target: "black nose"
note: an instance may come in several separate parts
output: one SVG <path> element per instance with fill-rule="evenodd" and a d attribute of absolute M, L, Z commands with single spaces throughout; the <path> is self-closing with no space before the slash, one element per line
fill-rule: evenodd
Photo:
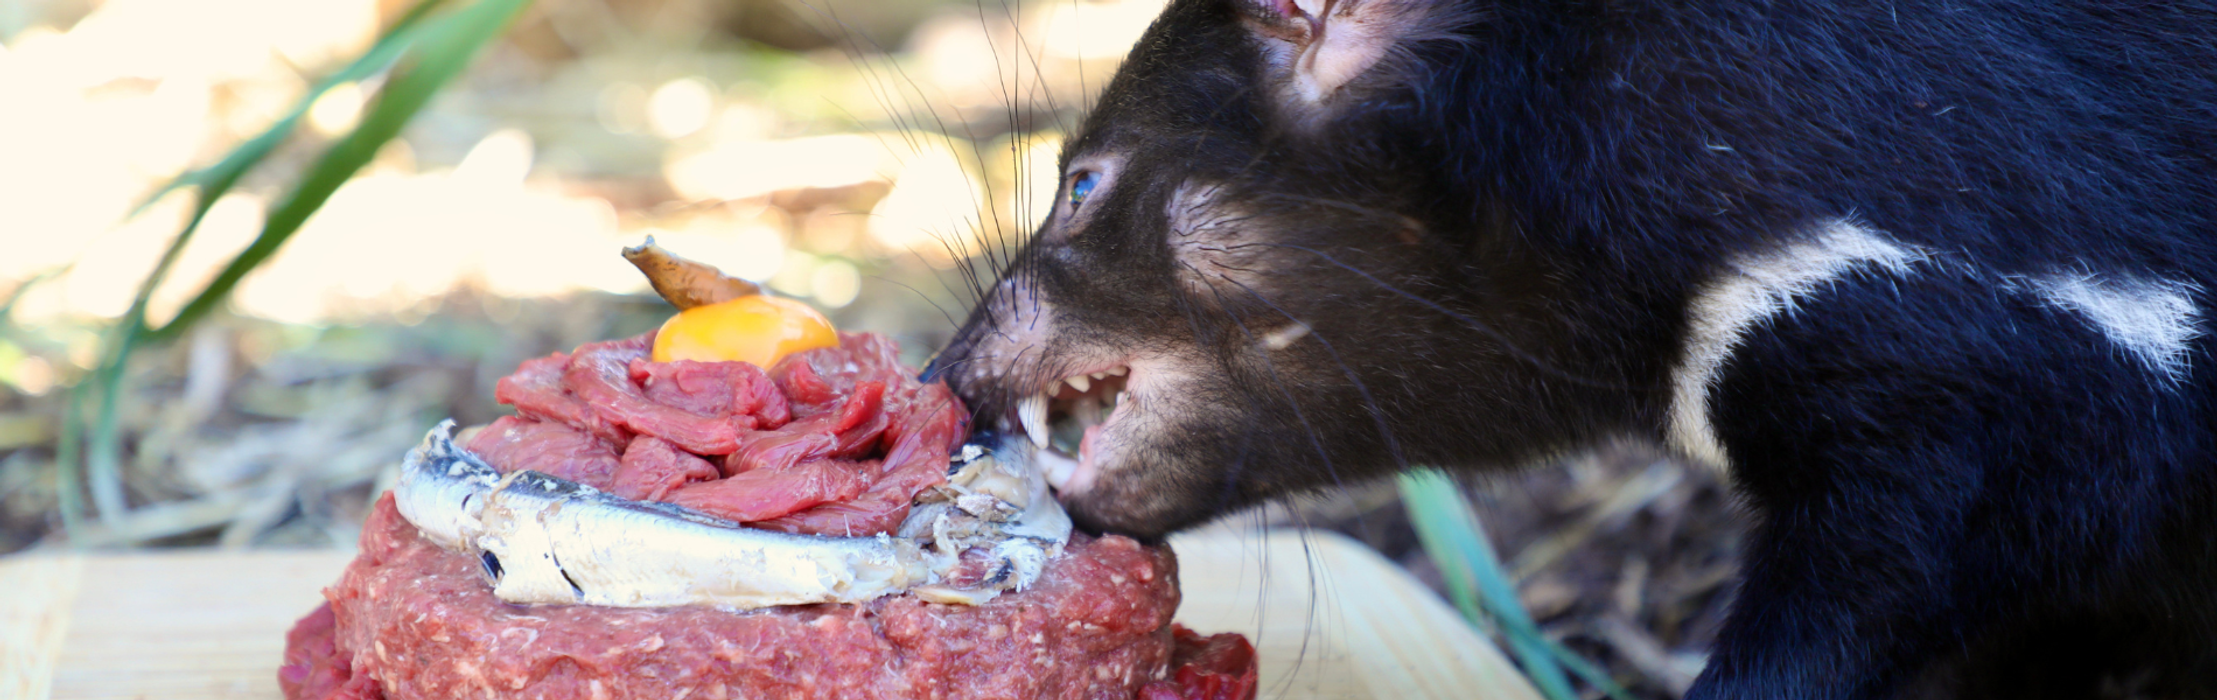
<path fill-rule="evenodd" d="M 918 376 L 920 382 L 929 383 L 942 378 L 951 367 L 960 361 L 956 358 L 960 353 L 955 351 L 957 346 L 951 344 L 933 355 Z"/>
<path fill-rule="evenodd" d="M 980 331 L 981 320 L 976 313 L 963 324 L 945 346 L 932 356 L 919 376 L 919 380 L 926 383 L 944 380 L 949 380 L 949 375 L 955 368 L 969 360 L 971 352 L 976 342 L 975 337 Z"/>

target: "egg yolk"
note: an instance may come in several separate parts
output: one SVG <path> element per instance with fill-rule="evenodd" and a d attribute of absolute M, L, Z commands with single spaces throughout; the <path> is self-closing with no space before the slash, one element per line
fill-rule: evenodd
<path fill-rule="evenodd" d="M 655 337 L 651 358 L 658 363 L 679 360 L 704 361 L 745 361 L 767 369 L 787 355 L 804 350 L 838 346 L 839 339 L 831 323 L 815 309 L 795 300 L 755 295 L 687 309 L 666 321 Z"/>

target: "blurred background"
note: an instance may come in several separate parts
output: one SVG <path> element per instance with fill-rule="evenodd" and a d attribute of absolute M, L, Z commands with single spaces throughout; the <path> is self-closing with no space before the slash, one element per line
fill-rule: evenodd
<path fill-rule="evenodd" d="M 461 30 L 414 12 L 415 0 L 0 0 L 0 554 L 33 547 L 351 547 L 367 505 L 426 427 L 447 415 L 474 424 L 502 415 L 491 386 L 523 359 L 653 327 L 670 312 L 616 251 L 650 235 L 674 251 L 814 303 L 843 328 L 891 334 L 919 364 L 968 310 L 972 277 L 1025 238 L 1054 193 L 1059 145 L 1162 0 L 544 0 L 515 3 L 459 54 L 449 81 L 425 80 Z M 1732 504 L 1711 473 L 1672 463 L 1639 446 L 1620 445 L 1469 488 L 1521 602 L 1548 637 L 1594 660 L 1633 697 L 1674 697 L 1690 682 L 1725 601 L 1738 538 Z M 1231 527 L 1302 525 L 1340 530 L 1372 545 L 1436 587 L 1446 586 L 1389 482 L 1235 517 Z M 414 37 L 409 60 L 362 61 Z"/>

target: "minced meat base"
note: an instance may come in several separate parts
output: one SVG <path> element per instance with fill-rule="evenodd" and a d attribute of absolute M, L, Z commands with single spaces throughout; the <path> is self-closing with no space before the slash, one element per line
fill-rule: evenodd
<path fill-rule="evenodd" d="M 1236 634 L 1202 638 L 1170 623 L 1179 599 L 1173 555 L 1122 537 L 1075 537 L 1032 586 L 974 607 L 928 603 L 906 594 L 862 604 L 797 606 L 736 613 L 709 607 L 646 609 L 505 603 L 494 596 L 473 557 L 427 542 L 398 512 L 389 494 L 380 499 L 364 527 L 360 554 L 315 611 L 293 629 L 279 679 L 289 700 L 546 699 L 612 700 L 830 698 L 1245 700 L 1254 696 L 1257 678 L 1252 647 Z M 529 360 L 496 386 L 496 397 L 519 411 L 472 435 L 467 447 L 504 472 L 532 469 L 634 499 L 666 501 L 758 527 L 810 534 L 883 534 L 900 524 L 917 492 L 945 481 L 948 456 L 967 431 L 966 410 L 942 383 L 923 384 L 898 362 L 895 344 L 875 334 L 842 334 L 840 346 L 797 353 L 767 370 L 741 362 L 651 362 L 651 334 Z"/>
<path fill-rule="evenodd" d="M 289 700 L 389 700 L 467 698 L 625 699 L 838 698 L 1053 698 L 1238 700 L 1252 697 L 1257 683 L 1252 649 L 1236 634 L 1202 638 L 1170 623 L 1179 598 L 1173 555 L 1119 536 L 1074 537 L 1063 556 L 1053 559 L 1034 586 L 975 607 L 929 603 L 905 594 L 863 604 L 799 606 L 738 613 L 703 607 L 638 609 L 585 606 L 523 606 L 498 601 L 467 554 L 445 550 L 419 536 L 387 496 L 379 500 L 365 526 L 360 555 L 325 595 L 328 602 L 299 622 L 290 635 L 280 681 Z"/>

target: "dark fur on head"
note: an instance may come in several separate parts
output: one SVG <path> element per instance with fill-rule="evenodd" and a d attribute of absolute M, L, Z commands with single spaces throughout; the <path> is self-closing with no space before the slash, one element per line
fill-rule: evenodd
<path fill-rule="evenodd" d="M 1315 133 L 1272 121 L 1276 90 L 1256 83 L 1262 57 L 1231 3 L 1175 3 L 1137 48 L 1066 151 L 1066 162 L 1108 152 L 1119 158 L 1113 178 L 1081 213 L 1058 209 L 940 359 L 948 378 L 986 416 L 1006 415 L 1017 401 L 1097 355 L 1171 357 L 1182 383 L 1173 390 L 1134 397 L 1159 424 L 1128 435 L 1116 457 L 1130 462 L 1100 475 L 1099 491 L 1068 499 L 1076 516 L 1089 526 L 1156 536 L 1262 499 L 1384 474 L 1410 463 L 1513 463 L 1627 426 L 1628 415 L 1592 416 L 1568 426 L 1541 411 L 1502 412 L 1501 407 L 1622 405 L 1626 375 L 1618 368 L 1587 364 L 1543 341 L 1527 348 L 1502 342 L 1513 336 L 1580 337 L 1547 300 L 1559 290 L 1542 266 L 1482 264 L 1473 258 L 1508 255 L 1501 238 L 1472 242 L 1470 212 L 1440 212 L 1442 175 L 1417 144 L 1395 143 L 1416 115 L 1410 87 L 1378 87 Z M 1045 342 L 1000 352 L 999 361 L 971 356 L 978 347 L 1008 344 L 1006 327 L 1044 333 Z M 1313 331 L 1281 350 L 1262 348 L 1263 337 L 1299 322 Z M 1175 201 L 1181 191 L 1221 204 L 1216 212 Z M 1053 308 L 1051 328 L 1039 328 L 1033 313 L 1041 305 Z M 1560 388 L 1557 379 L 1593 376 Z"/>
<path fill-rule="evenodd" d="M 1503 0 L 1337 0 L 1324 14 L 1380 8 L 1389 40 L 1372 68 L 1318 92 L 1294 90 L 1306 35 L 1283 27 L 1290 5 L 1234 0 L 1172 0 L 1065 150 L 1066 174 L 1102 173 L 1087 202 L 1059 206 L 934 365 L 986 420 L 1014 425 L 1019 403 L 1065 376 L 1128 364 L 1130 409 L 1104 428 L 1096 470 L 1062 496 L 1084 526 L 1158 536 L 1244 505 L 1418 466 L 1512 466 L 1613 435 L 1670 440 L 1706 296 L 1753 258 L 1823 246 L 1830 230 L 1916 252 L 1882 266 L 1857 257 L 1730 342 L 1697 406 L 1760 523 L 1737 610 L 1695 695 L 1706 697 L 1876 697 L 1919 679 L 1968 692 L 2056 692 L 2081 685 L 1994 685 L 1933 670 L 1932 658 L 1987 659 L 1998 668 L 2054 651 L 2037 641 L 2113 618 L 2193 641 L 2165 648 L 2187 668 L 2211 669 L 2213 490 L 2210 339 L 2204 330 L 2217 228 L 2217 9 L 2205 2 L 1570 2 Z M 2041 297 L 2073 275 L 2140 307 L 2182 297 L 2177 377 L 2119 350 L 2122 336 Z"/>

